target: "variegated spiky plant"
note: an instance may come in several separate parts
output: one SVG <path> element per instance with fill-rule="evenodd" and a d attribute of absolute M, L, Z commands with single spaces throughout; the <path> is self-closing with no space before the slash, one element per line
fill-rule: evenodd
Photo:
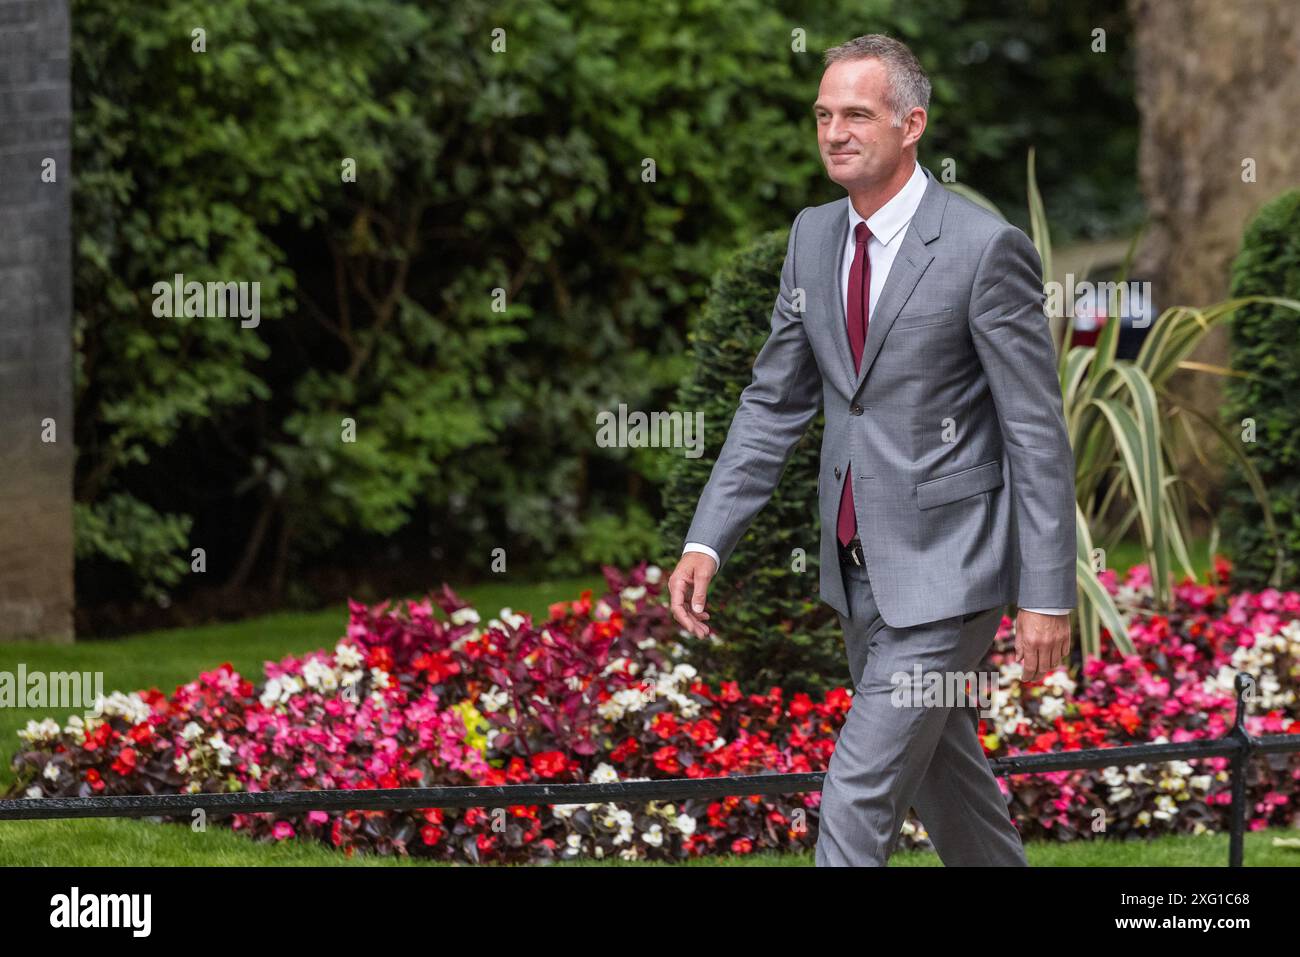
<path fill-rule="evenodd" d="M 1193 497 L 1211 518 L 1210 550 L 1214 549 L 1219 532 L 1200 492 L 1176 474 L 1185 442 L 1204 461 L 1192 421 L 1200 422 L 1240 464 L 1261 505 L 1269 532 L 1280 546 L 1266 490 L 1242 447 L 1220 423 L 1179 400 L 1167 387 L 1171 378 L 1180 368 L 1213 375 L 1242 374 L 1187 358 L 1208 333 L 1247 303 L 1273 302 L 1300 311 L 1300 302 L 1284 298 L 1251 296 L 1225 300 L 1206 307 L 1173 306 L 1155 318 L 1135 360 L 1116 357 L 1120 321 L 1110 316 L 1094 346 L 1069 346 L 1070 325 L 1065 316 L 1047 316 L 1057 348 L 1065 418 L 1076 462 L 1076 497 L 1078 608 L 1081 646 L 1085 655 L 1098 655 L 1101 626 L 1107 627 L 1120 649 L 1131 653 L 1124 614 L 1095 574 L 1103 567 L 1093 542 L 1118 542 L 1136 526 L 1159 606 L 1168 607 L 1173 563 L 1194 576 L 1188 544 Z M 1028 156 L 1028 196 L 1031 236 L 1042 261 L 1045 284 L 1053 280 L 1050 228 L 1034 174 L 1034 152 Z M 956 185 L 950 188 L 997 213 L 995 205 L 967 186 Z M 1120 274 L 1123 282 L 1136 244 L 1135 238 Z"/>

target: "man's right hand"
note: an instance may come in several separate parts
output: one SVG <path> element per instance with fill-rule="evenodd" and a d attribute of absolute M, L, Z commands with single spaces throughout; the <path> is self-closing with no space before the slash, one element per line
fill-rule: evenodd
<path fill-rule="evenodd" d="M 676 620 L 684 629 L 699 639 L 710 635 L 710 628 L 704 623 L 709 617 L 705 605 L 709 583 L 717 569 L 717 564 L 710 556 L 701 552 L 691 551 L 683 555 L 669 579 L 669 590 L 672 612 Z"/>

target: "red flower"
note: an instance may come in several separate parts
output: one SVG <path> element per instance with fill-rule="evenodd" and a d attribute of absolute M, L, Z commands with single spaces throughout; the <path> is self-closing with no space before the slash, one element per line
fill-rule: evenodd
<path fill-rule="evenodd" d="M 660 770 L 670 775 L 680 773 L 681 765 L 678 760 L 678 749 L 671 745 L 666 745 L 654 752 L 653 759 L 655 766 Z"/>
<path fill-rule="evenodd" d="M 116 735 L 109 723 L 101 723 L 94 731 L 86 731 L 84 737 L 84 748 L 88 751 L 94 751 L 109 744 Z"/>
<path fill-rule="evenodd" d="M 123 776 L 134 772 L 136 768 L 136 763 L 137 755 L 135 750 L 129 747 L 123 749 L 112 765 L 112 770 Z"/>
<path fill-rule="evenodd" d="M 546 778 L 552 778 L 564 773 L 570 765 L 565 753 L 558 751 L 540 752 L 532 756 L 531 761 L 533 771 L 540 776 Z"/>
<path fill-rule="evenodd" d="M 369 649 L 366 658 L 366 665 L 371 668 L 378 668 L 391 674 L 394 670 L 394 660 L 391 650 L 385 646 L 376 646 Z"/>
<path fill-rule="evenodd" d="M 621 612 L 615 611 L 607 621 L 599 621 L 594 623 L 594 635 L 600 639 L 610 639 L 618 637 L 623 632 L 624 622 Z"/>
<path fill-rule="evenodd" d="M 128 733 L 130 740 L 137 744 L 147 744 L 154 740 L 155 734 L 152 726 L 149 723 L 145 722 L 133 726 Z"/>
<path fill-rule="evenodd" d="M 445 832 L 440 828 L 430 824 L 426 824 L 420 829 L 421 837 L 424 844 L 430 846 L 437 844 L 442 838 Z"/>
<path fill-rule="evenodd" d="M 640 743 L 634 738 L 629 736 L 620 744 L 611 751 L 609 756 L 611 761 L 618 763 L 622 763 L 640 752 L 641 748 Z"/>
<path fill-rule="evenodd" d="M 104 790 L 105 785 L 97 769 L 91 768 L 86 772 L 85 781 L 97 792 Z"/>
<path fill-rule="evenodd" d="M 424 672 L 429 683 L 435 685 L 444 683 L 448 679 L 462 672 L 461 666 L 456 662 L 453 651 L 445 649 L 441 651 L 421 654 L 412 659 L 412 665 L 417 671 Z"/>
<path fill-rule="evenodd" d="M 837 687 L 826 694 L 826 704 L 828 708 L 846 713 L 850 710 L 852 702 L 852 697 L 844 687 Z"/>

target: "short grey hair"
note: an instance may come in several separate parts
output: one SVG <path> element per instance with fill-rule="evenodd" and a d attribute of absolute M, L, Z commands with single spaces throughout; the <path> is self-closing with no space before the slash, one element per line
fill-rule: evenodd
<path fill-rule="evenodd" d="M 928 111 L 931 89 L 930 80 L 915 55 L 904 43 L 883 34 L 871 34 L 858 37 L 826 50 L 824 54 L 826 64 L 847 60 L 878 59 L 885 65 L 889 79 L 887 104 L 893 115 L 893 126 L 898 127 L 912 109 L 919 107 Z"/>

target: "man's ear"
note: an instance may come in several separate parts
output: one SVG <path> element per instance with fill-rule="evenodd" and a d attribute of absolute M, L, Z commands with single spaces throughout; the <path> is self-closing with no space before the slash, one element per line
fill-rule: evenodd
<path fill-rule="evenodd" d="M 928 118 L 925 110 L 920 107 L 914 107 L 903 122 L 904 132 L 903 147 L 914 146 L 921 137 L 926 127 Z"/>

